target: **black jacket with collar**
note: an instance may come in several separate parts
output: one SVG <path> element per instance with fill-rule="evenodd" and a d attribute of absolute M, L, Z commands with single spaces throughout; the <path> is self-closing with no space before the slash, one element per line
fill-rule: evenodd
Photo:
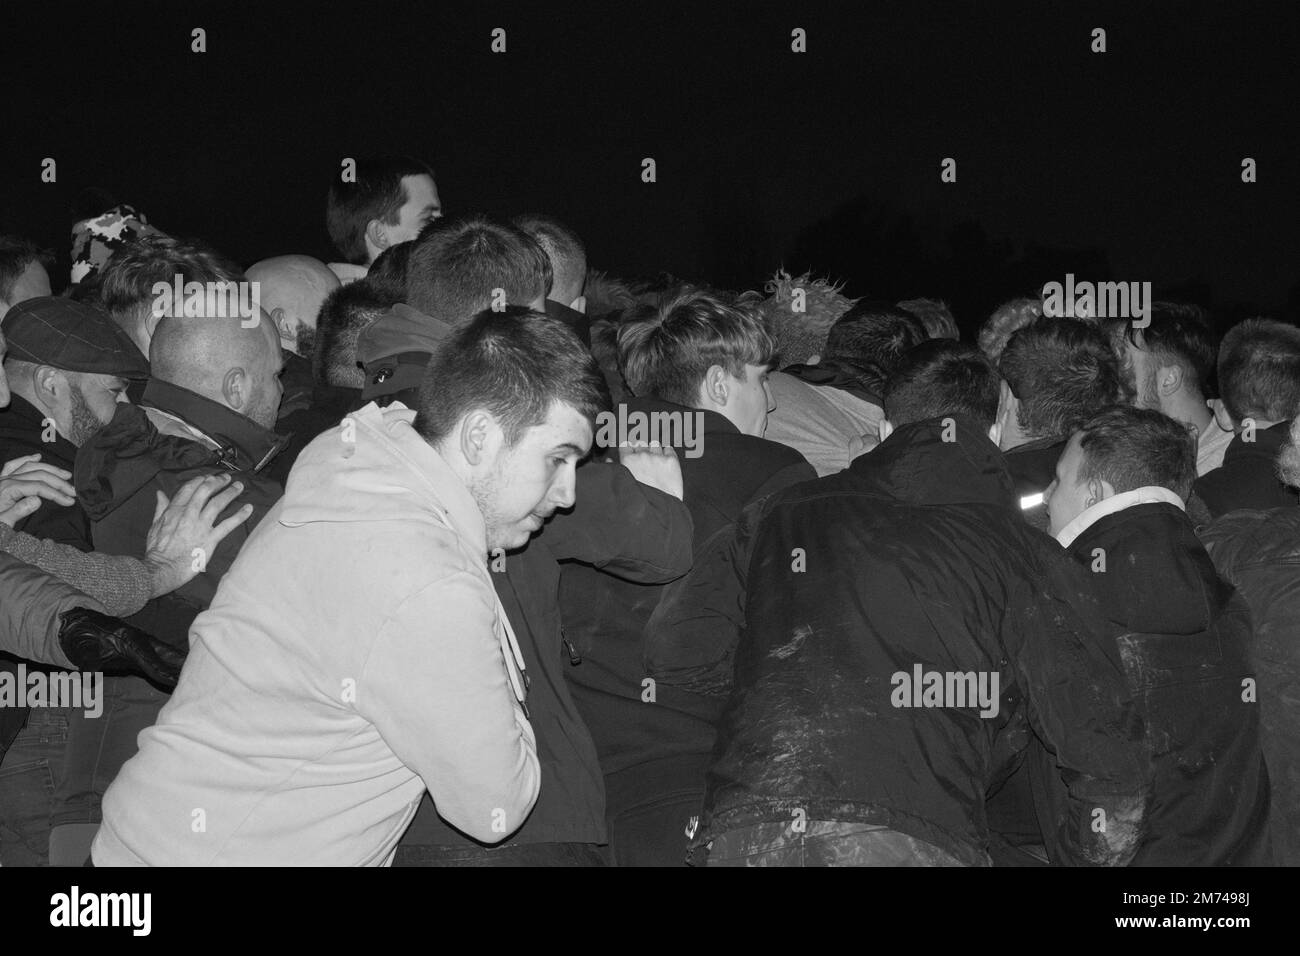
<path fill-rule="evenodd" d="M 254 527 L 283 493 L 283 487 L 259 473 L 284 445 L 284 439 L 236 412 L 185 388 L 151 379 L 143 397 L 143 406 L 120 404 L 113 420 L 77 451 L 73 483 L 91 521 L 95 550 L 143 558 L 158 490 L 171 497 L 186 480 L 202 475 L 229 473 L 244 484 L 244 491 L 226 514 L 246 503 L 253 504 L 253 515 L 222 541 L 195 579 L 171 594 L 152 601 L 129 622 L 183 650 L 188 647 L 188 630 L 195 616 L 209 605 L 219 582 Z M 179 418 L 219 447 L 213 448 L 198 439 L 160 432 L 145 412 L 148 407 Z"/>
<path fill-rule="evenodd" d="M 721 722 L 698 844 L 728 830 L 764 822 L 789 821 L 797 808 L 808 819 L 880 824 L 924 840 L 973 865 L 987 861 L 986 791 L 1005 769 L 1001 764 L 1027 746 L 1031 730 L 1051 743 L 1070 786 L 1068 802 L 1054 824 L 1067 863 L 1125 863 L 1138 846 L 1149 773 L 1117 651 L 1102 639 L 1106 626 L 1078 569 L 1057 544 L 1024 524 L 1002 456 L 978 424 L 958 417 L 955 441 L 945 441 L 941 419 L 904 426 L 842 473 L 799 485 L 746 510 L 729 546 L 692 570 L 698 597 L 657 622 L 685 655 L 687 677 L 707 673 L 707 649 L 720 662 L 735 641 L 734 684 Z M 997 711 L 981 718 L 980 708 L 895 706 L 896 675 L 913 676 L 916 665 L 924 672 L 1000 675 Z M 1132 826 L 1096 834 L 1090 826 L 1097 806 Z M 673 681 L 672 661 L 661 643 L 660 674 Z"/>
<path fill-rule="evenodd" d="M 642 800 L 654 792 L 703 786 L 703 767 L 713 746 L 719 702 L 702 695 L 663 685 L 650 694 L 644 660 L 643 627 L 666 589 L 662 586 L 631 583 L 590 565 L 572 562 L 563 565 L 559 598 L 566 630 L 583 662 L 565 672 L 573 687 L 573 696 L 593 736 L 606 778 L 611 814 L 627 800 Z M 746 505 L 780 489 L 815 477 L 815 472 L 799 453 L 785 446 L 741 433 L 729 420 L 715 412 L 692 409 L 653 398 L 633 398 L 626 402 L 629 412 L 699 414 L 703 423 L 703 443 L 699 457 L 688 457 L 678 450 L 686 504 L 693 521 L 692 553 L 698 557 L 706 541 L 731 524 Z"/>
<path fill-rule="evenodd" d="M 1296 490 L 1284 484 L 1277 475 L 1277 458 L 1288 438 L 1290 425 L 1289 420 L 1252 433 L 1242 432 L 1237 434 L 1226 449 L 1222 465 L 1201 476 L 1195 483 L 1195 492 L 1205 503 L 1214 519 L 1235 510 L 1262 510 L 1297 505 L 1300 501 Z M 1246 434 L 1252 434 L 1253 441 L 1245 441 Z"/>
<path fill-rule="evenodd" d="M 1131 865 L 1200 866 L 1266 865 L 1272 862 L 1268 827 L 1270 786 L 1260 744 L 1260 704 L 1251 663 L 1252 627 L 1248 604 L 1217 572 L 1186 514 L 1171 503 L 1144 503 L 1104 516 L 1085 529 L 1066 550 L 1080 565 L 1089 568 L 1093 586 L 1114 629 L 1127 679 L 1145 724 L 1144 738 L 1155 773 L 1146 835 Z"/>

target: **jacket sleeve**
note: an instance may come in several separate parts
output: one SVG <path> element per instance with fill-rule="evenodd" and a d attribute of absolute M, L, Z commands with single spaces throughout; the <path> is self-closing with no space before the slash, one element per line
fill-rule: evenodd
<path fill-rule="evenodd" d="M 541 536 L 557 560 L 577 560 L 623 579 L 642 584 L 660 584 L 679 578 L 691 568 L 693 527 L 689 511 L 680 500 L 636 480 L 622 464 L 593 462 L 577 468 L 575 506 L 569 513 L 556 514 Z"/>
<path fill-rule="evenodd" d="M 492 588 L 467 572 L 456 572 L 421 589 L 400 604 L 378 634 L 357 684 L 356 706 L 402 762 L 422 778 L 442 818 L 476 840 L 497 843 L 519 828 L 533 807 L 539 791 L 540 775 L 534 733 L 513 693 L 494 624 L 498 612 Z"/>
<path fill-rule="evenodd" d="M 79 607 L 105 611 L 98 602 L 64 582 L 56 579 L 8 554 L 0 553 L 0 645 L 0 650 L 26 660 L 76 670 L 59 646 L 58 635 L 61 625 L 60 615 L 64 612 Z"/>
<path fill-rule="evenodd" d="M 1052 756 L 1042 763 L 1052 778 L 1041 782 L 1053 807 L 1041 824 L 1053 861 L 1058 864 L 1124 866 L 1132 859 L 1145 837 L 1153 771 L 1144 736 L 1139 708 L 1128 687 L 1113 632 L 1091 594 L 1086 572 L 1063 553 L 1045 554 L 1042 584 L 1011 595 L 1011 612 L 1019 617 L 1011 629 L 1019 646 L 1010 647 L 1021 683 L 1029 699 L 1031 725 Z"/>
<path fill-rule="evenodd" d="M 689 575 L 668 586 L 643 630 L 646 672 L 654 678 L 689 691 L 710 696 L 724 696 L 731 691 L 735 655 L 745 623 L 747 576 L 755 532 L 765 510 L 763 500 L 747 507 L 738 522 L 720 529 L 701 546 L 699 557 Z"/>
<path fill-rule="evenodd" d="M 153 579 L 149 568 L 141 561 L 127 556 L 85 552 L 73 546 L 39 538 L 0 525 L 0 550 L 28 563 L 65 582 L 99 601 L 109 615 L 121 617 L 139 612 L 152 594 Z"/>

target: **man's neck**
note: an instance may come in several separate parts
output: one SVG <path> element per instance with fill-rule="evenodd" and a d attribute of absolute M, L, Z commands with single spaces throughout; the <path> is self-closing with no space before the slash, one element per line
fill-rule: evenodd
<path fill-rule="evenodd" d="M 1203 434 L 1214 423 L 1214 416 L 1203 398 L 1199 395 L 1180 391 L 1168 401 L 1162 411 L 1172 419 L 1192 424 L 1197 430 L 1198 436 Z"/>

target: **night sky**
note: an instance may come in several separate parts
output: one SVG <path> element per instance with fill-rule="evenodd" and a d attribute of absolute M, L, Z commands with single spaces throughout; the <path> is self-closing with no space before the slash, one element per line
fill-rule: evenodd
<path fill-rule="evenodd" d="M 102 186 L 170 233 L 204 238 L 241 263 L 291 251 L 335 259 L 324 230 L 324 192 L 344 156 L 404 152 L 432 163 L 447 213 L 541 211 L 563 218 L 585 239 L 592 265 L 629 278 L 665 271 L 735 289 L 757 287 L 780 264 L 847 279 L 852 295 L 947 297 L 968 325 L 998 301 L 1074 271 L 1080 276 L 1150 282 L 1189 298 L 1295 316 L 1300 276 L 1296 3 L 860 4 L 546 4 L 528 13 L 493 3 L 324 4 L 221 2 L 10 3 L 0 4 L 0 74 L 6 91 L 0 229 L 29 235 L 67 259 L 73 205 L 84 186 Z M 1108 53 L 1090 52 L 1092 28 L 1106 28 Z M 57 159 L 57 183 L 40 182 L 41 159 Z M 957 183 L 939 181 L 944 156 L 957 159 Z M 1257 160 L 1258 183 L 1241 183 L 1241 160 Z M 190 52 L 192 28 L 207 30 L 207 53 Z M 507 53 L 490 52 L 492 28 L 507 30 Z M 790 52 L 793 28 L 807 30 L 808 53 Z M 658 182 L 641 182 L 642 158 L 655 157 Z"/>

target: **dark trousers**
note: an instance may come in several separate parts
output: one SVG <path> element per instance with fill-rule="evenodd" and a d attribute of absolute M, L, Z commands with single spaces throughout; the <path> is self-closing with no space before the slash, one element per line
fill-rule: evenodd
<path fill-rule="evenodd" d="M 396 867 L 578 867 L 606 865 L 605 856 L 598 845 L 584 843 L 538 843 L 534 844 L 509 844 L 493 847 L 463 846 L 399 845 L 392 864 Z"/>

